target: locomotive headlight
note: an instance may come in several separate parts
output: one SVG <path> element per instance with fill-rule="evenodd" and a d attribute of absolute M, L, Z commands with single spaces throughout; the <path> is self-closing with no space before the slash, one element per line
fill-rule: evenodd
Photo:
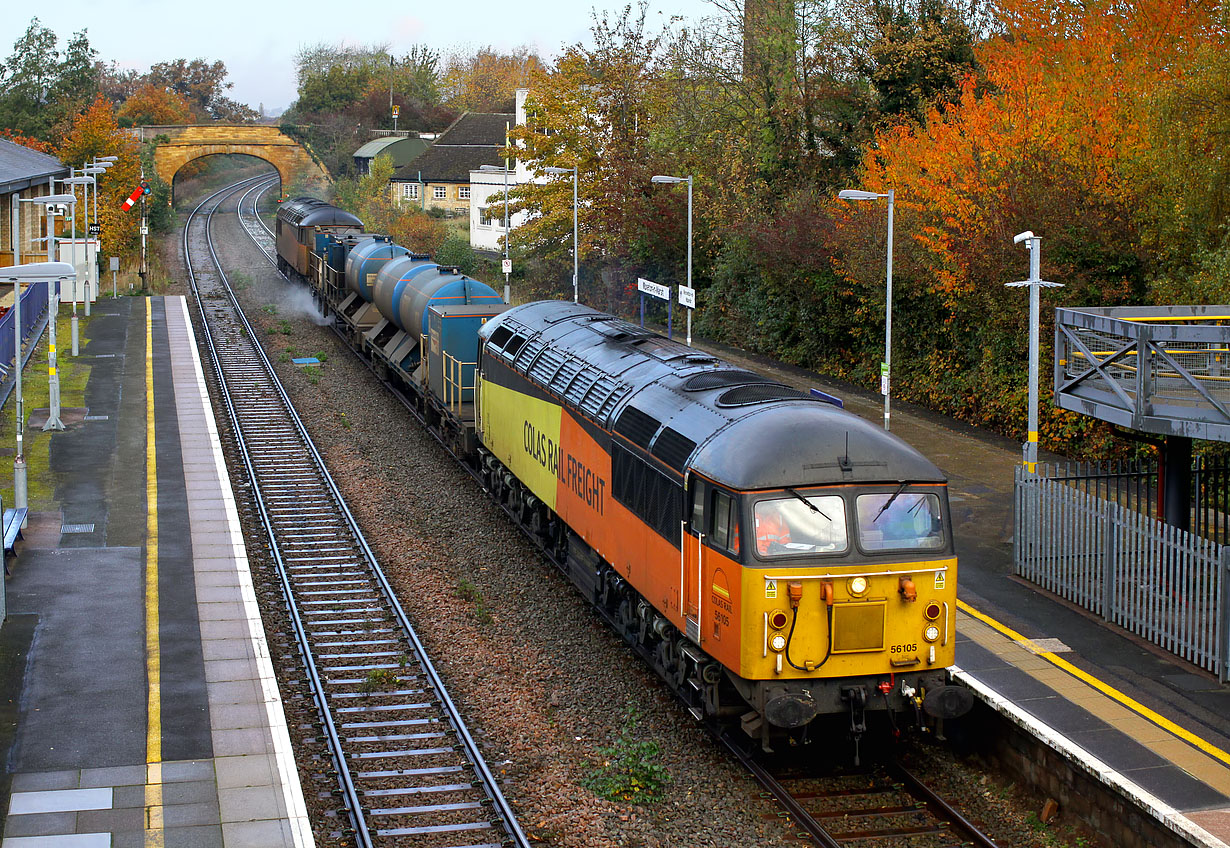
<path fill-rule="evenodd" d="M 924 631 L 924 639 L 928 642 L 934 642 L 938 640 L 940 635 L 940 630 L 936 625 L 932 624 L 926 627 Z"/>
<path fill-rule="evenodd" d="M 866 593 L 868 586 L 867 579 L 862 576 L 857 576 L 850 579 L 847 584 L 849 593 L 854 596 L 861 596 Z"/>
<path fill-rule="evenodd" d="M 780 633 L 773 636 L 770 641 L 770 646 L 774 652 L 780 652 L 784 650 L 786 645 L 786 638 Z"/>

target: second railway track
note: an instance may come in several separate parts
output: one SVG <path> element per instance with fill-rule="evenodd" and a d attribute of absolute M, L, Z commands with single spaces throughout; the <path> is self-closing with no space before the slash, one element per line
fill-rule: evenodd
<path fill-rule="evenodd" d="M 274 560 L 328 748 L 338 775 L 338 791 L 355 845 L 411 845 L 430 847 L 528 845 L 507 802 L 420 642 L 233 295 L 215 253 L 209 227 L 213 213 L 240 191 L 255 192 L 269 181 L 262 176 L 211 194 L 192 212 L 185 227 L 183 249 L 209 355 L 206 369 L 219 390 L 239 455 L 233 458 L 249 477 L 270 556 Z"/>

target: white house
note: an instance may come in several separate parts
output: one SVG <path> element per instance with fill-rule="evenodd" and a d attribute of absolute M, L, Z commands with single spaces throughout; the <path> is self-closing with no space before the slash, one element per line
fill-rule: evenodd
<path fill-rule="evenodd" d="M 470 170 L 470 243 L 472 248 L 497 252 L 503 251 L 501 240 L 509 230 L 517 227 L 526 220 L 526 213 L 519 212 L 508 217 L 508 226 L 506 230 L 504 204 L 506 192 L 510 192 L 518 185 L 543 180 L 530 173 L 521 159 L 509 161 L 507 172 L 503 164 Z M 516 104 L 515 119 L 516 125 L 524 125 L 526 120 L 525 105 L 529 90 L 524 88 L 516 90 Z"/>

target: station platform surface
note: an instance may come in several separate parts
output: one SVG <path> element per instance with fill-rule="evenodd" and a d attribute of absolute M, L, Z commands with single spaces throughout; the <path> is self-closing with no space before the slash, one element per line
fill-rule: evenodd
<path fill-rule="evenodd" d="M 3 848 L 134 846 L 306 846 L 313 842 L 285 719 L 258 611 L 241 530 L 183 297 L 100 299 L 82 333 L 80 361 L 90 367 L 83 408 L 62 409 L 63 431 L 42 433 L 46 398 L 27 398 L 27 457 L 42 439 L 54 484 L 54 508 L 33 503 L 6 585 L 7 618 L 0 632 L 0 683 L 6 694 L 0 741 L 6 754 L 2 790 Z M 58 345 L 63 366 L 70 344 L 62 337 Z"/>
<path fill-rule="evenodd" d="M 1093 616 L 1013 575 L 1013 471 L 1022 461 L 1021 444 L 896 401 L 890 415 L 891 430 L 926 455 L 947 474 L 959 563 L 956 677 L 985 702 L 1028 731 L 1048 741 L 1088 775 L 1115 787 L 1192 845 L 1230 846 L 1230 686 L 1221 685 L 1216 677 Z M 845 408 L 873 422 L 883 422 L 883 396 L 846 385 L 824 381 L 811 372 L 715 344 L 696 342 L 697 346 L 800 388 L 816 388 L 843 399 Z M 1062 458 L 1043 454 L 1043 462 Z"/>

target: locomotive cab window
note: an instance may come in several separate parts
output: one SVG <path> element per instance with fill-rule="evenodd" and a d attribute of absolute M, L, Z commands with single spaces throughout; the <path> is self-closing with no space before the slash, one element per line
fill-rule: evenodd
<path fill-rule="evenodd" d="M 903 484 L 894 491 L 859 495 L 857 499 L 858 536 L 860 545 L 865 551 L 938 550 L 944 548 L 946 543 L 940 499 L 934 492 L 907 491 Z"/>
<path fill-rule="evenodd" d="M 729 493 L 715 489 L 712 491 L 711 508 L 711 527 L 709 540 L 715 547 L 726 550 L 737 556 L 740 550 L 740 539 L 737 503 Z"/>
<path fill-rule="evenodd" d="M 839 495 L 801 495 L 792 491 L 788 496 L 761 500 L 756 503 L 753 510 L 757 555 L 767 559 L 816 554 L 839 554 L 849 550 L 845 500 Z"/>

